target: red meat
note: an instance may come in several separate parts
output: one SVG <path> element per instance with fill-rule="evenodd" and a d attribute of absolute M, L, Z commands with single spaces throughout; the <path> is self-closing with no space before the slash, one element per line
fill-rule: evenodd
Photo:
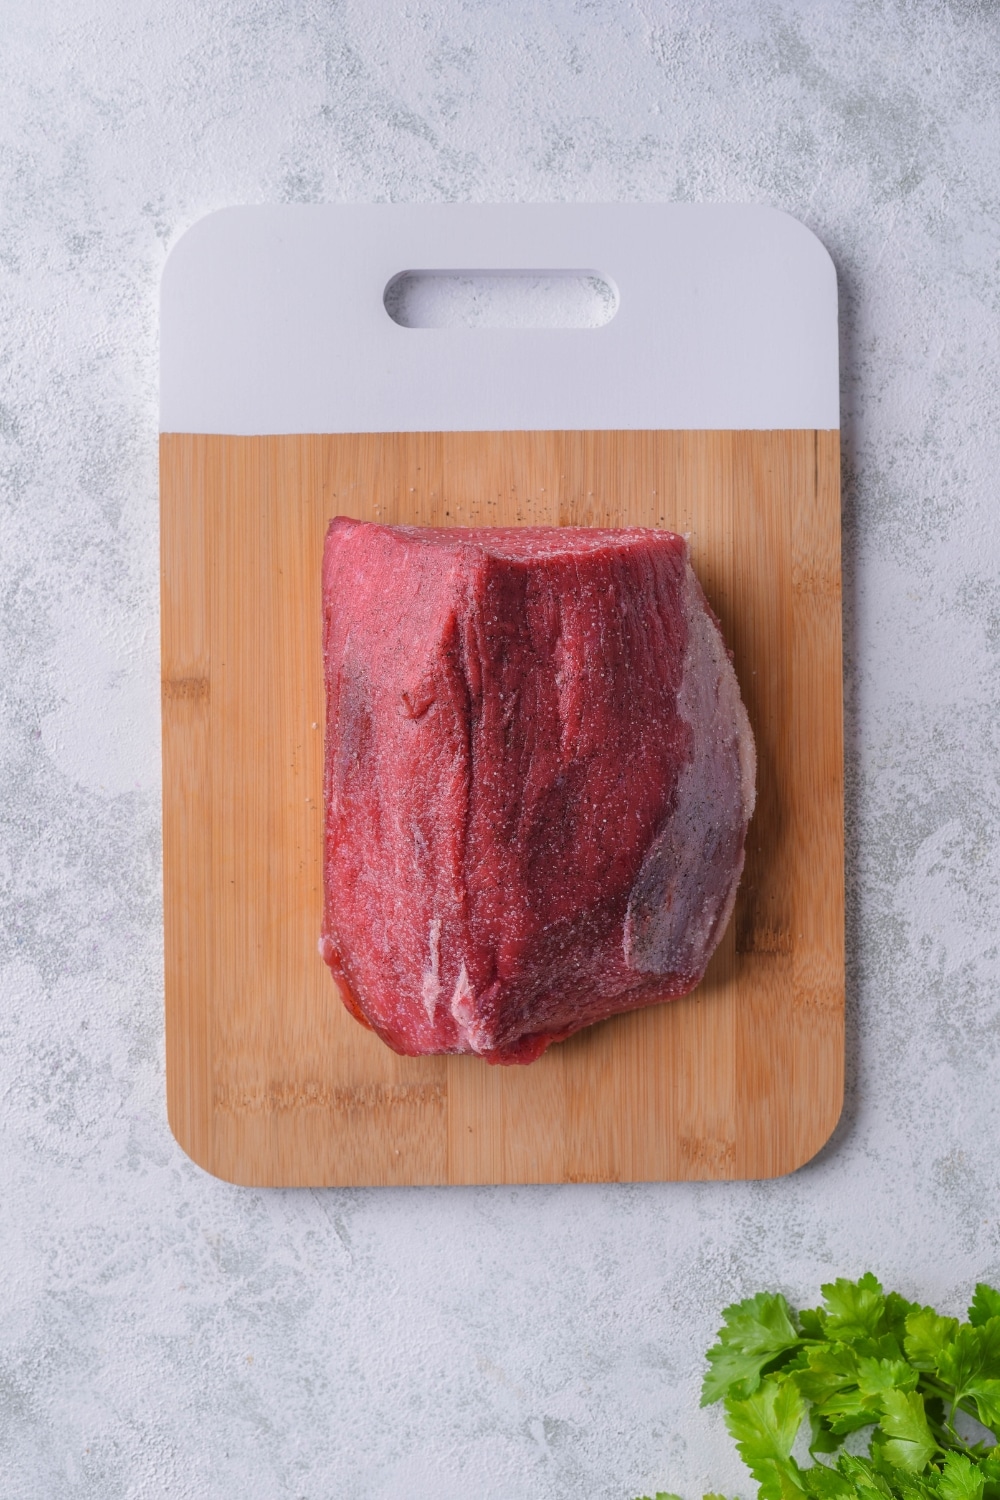
<path fill-rule="evenodd" d="M 323 579 L 327 727 L 325 785 L 325 910 L 321 950 L 351 1011 L 400 1054 L 473 1052 L 494 1063 L 530 1063 L 550 1044 L 610 1015 L 685 994 L 698 982 L 731 914 L 754 797 L 755 747 L 729 656 L 678 535 L 648 529 L 391 527 L 336 518 L 327 532 Z"/>

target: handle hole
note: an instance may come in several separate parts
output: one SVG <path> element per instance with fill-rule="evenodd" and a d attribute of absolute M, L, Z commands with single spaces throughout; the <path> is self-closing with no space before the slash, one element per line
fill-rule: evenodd
<path fill-rule="evenodd" d="M 619 303 L 618 291 L 609 279 L 591 270 L 406 270 L 391 278 L 385 289 L 382 300 L 389 317 L 402 328 L 594 329 L 604 326 L 616 315 Z"/>

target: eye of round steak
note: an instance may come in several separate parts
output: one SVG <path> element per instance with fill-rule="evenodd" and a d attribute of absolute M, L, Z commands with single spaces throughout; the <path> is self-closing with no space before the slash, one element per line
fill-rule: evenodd
<path fill-rule="evenodd" d="M 637 528 L 426 528 L 381 525 L 336 518 L 328 529 L 323 568 L 324 656 L 327 700 L 323 952 L 351 1012 L 404 1055 L 473 1052 L 494 1063 L 530 1063 L 551 1044 L 611 1015 L 685 994 L 698 983 L 731 915 L 755 793 L 755 746 L 729 653 L 691 566 L 686 539 L 666 531 Z"/>

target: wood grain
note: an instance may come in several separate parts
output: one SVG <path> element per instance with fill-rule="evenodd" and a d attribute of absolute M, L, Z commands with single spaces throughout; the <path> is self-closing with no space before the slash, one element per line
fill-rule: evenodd
<path fill-rule="evenodd" d="M 168 1113 L 177 1141 L 206 1171 L 254 1186 L 732 1179 L 781 1175 L 808 1161 L 829 1137 L 842 1106 L 844 967 L 839 449 L 837 432 L 702 432 L 698 431 L 231 437 L 167 434 L 161 438 L 164 853 Z M 346 1014 L 317 951 L 321 906 L 323 688 L 320 653 L 320 562 L 326 523 L 335 513 L 396 523 L 654 525 L 689 533 L 696 568 L 730 643 L 759 748 L 758 803 L 734 919 L 702 985 L 692 996 L 589 1028 L 527 1068 L 491 1068 L 476 1057 L 400 1059 Z"/>

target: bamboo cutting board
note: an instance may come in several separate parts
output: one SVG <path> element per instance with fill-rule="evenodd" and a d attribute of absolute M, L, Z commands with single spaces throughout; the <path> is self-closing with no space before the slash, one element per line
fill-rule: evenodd
<path fill-rule="evenodd" d="M 326 430 L 269 432 L 248 402 L 183 408 L 164 287 L 164 429 L 161 440 L 163 741 L 168 1109 L 173 1133 L 196 1163 L 232 1182 L 260 1185 L 479 1183 L 747 1178 L 780 1175 L 807 1161 L 829 1137 L 842 1106 L 844 960 L 838 435 L 820 398 L 805 413 L 813 422 L 755 426 L 752 403 L 700 396 L 690 362 L 676 390 L 633 401 L 646 426 L 579 425 L 455 430 L 484 406 L 455 393 L 448 430 L 377 430 L 335 431 L 330 413 L 311 412 L 312 385 L 280 423 Z M 333 514 L 420 524 L 654 525 L 689 533 L 695 567 L 731 646 L 759 749 L 758 799 L 734 919 L 702 985 L 689 997 L 591 1027 L 525 1068 L 492 1068 L 475 1057 L 400 1059 L 347 1015 L 316 949 L 322 905 L 322 666 L 320 652 L 320 565 L 325 527 Z M 490 401 L 490 411 L 517 420 L 519 399 L 558 419 L 588 394 L 546 396 L 541 388 Z M 202 347 L 184 385 L 231 391 Z M 647 421 L 663 412 L 686 417 L 692 383 L 712 426 Z M 231 374 L 251 392 L 276 377 L 258 350 L 257 387 L 230 348 Z M 774 413 L 797 417 L 804 376 L 797 369 Z M 231 241 L 226 284 L 242 286 L 236 312 L 261 291 L 248 272 L 233 277 Z M 378 367 L 375 407 L 392 406 L 392 360 Z M 226 344 L 225 312 L 215 302 L 205 338 Z M 544 357 L 566 359 L 557 337 L 528 344 Z M 476 243 L 458 264 L 498 264 Z M 406 268 L 397 244 L 374 276 Z M 440 243 L 422 245 L 421 265 L 441 264 Z M 606 342 L 598 357 L 615 375 L 616 346 Z M 189 278 L 170 293 L 196 305 Z M 357 393 L 332 390 L 333 403 L 347 409 Z M 491 348 L 494 377 L 506 354 L 502 341 Z M 396 330 L 388 337 L 419 340 L 428 330 Z M 780 297 L 788 300 L 788 265 L 781 266 Z M 567 230 L 579 237 L 589 208 Z"/>

